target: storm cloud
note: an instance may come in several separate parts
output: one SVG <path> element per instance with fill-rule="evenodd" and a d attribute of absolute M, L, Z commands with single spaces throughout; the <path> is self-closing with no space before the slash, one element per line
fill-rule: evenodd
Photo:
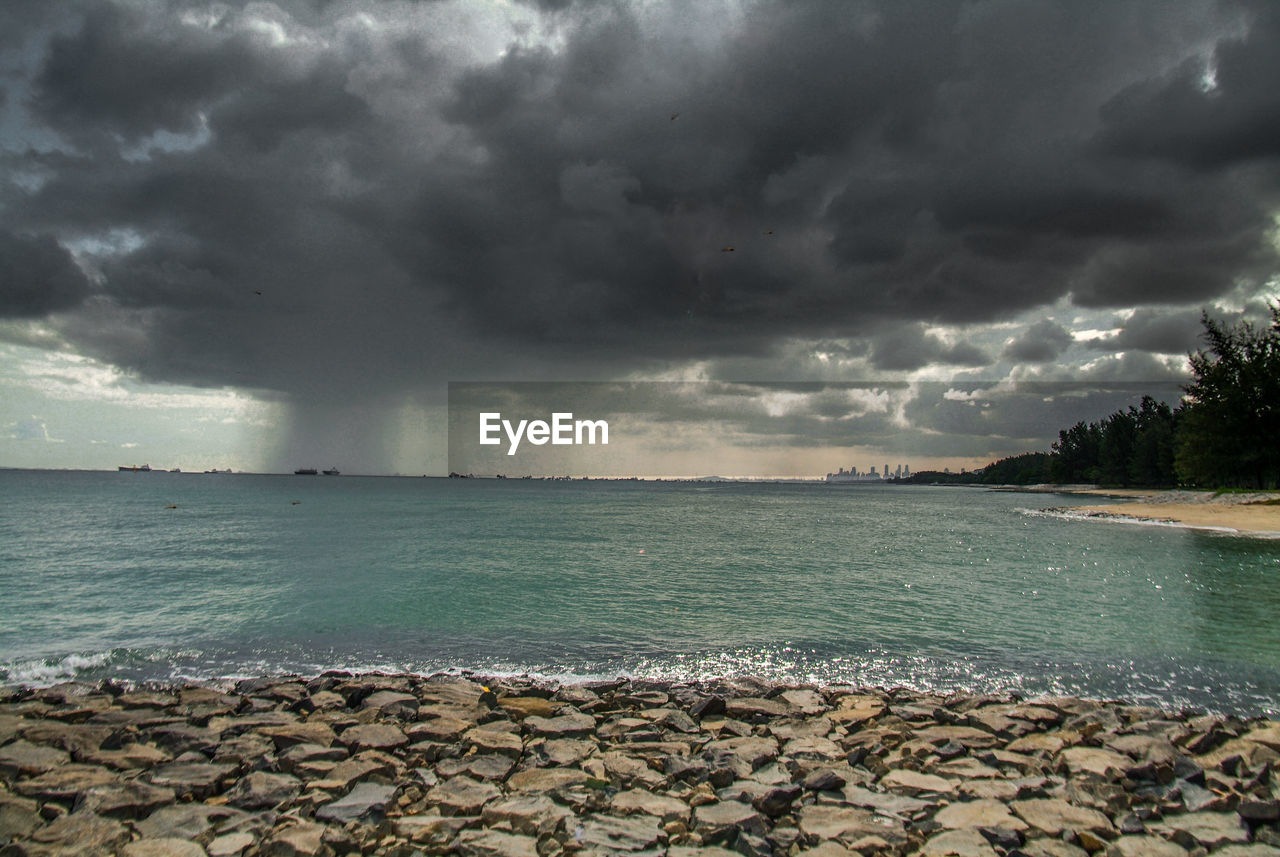
<path fill-rule="evenodd" d="M 74 349 L 154 380 L 249 389 L 296 405 L 300 425 L 323 426 L 326 406 L 376 414 L 408 401 L 438 403 L 446 379 L 598 379 L 667 371 L 702 360 L 746 366 L 787 349 L 865 354 L 851 371 L 903 374 L 930 365 L 1001 373 L 996 361 L 1047 364 L 1073 342 L 1064 318 L 1035 325 L 1050 308 L 1135 313 L 1119 336 L 1093 338 L 1084 362 L 1114 351 L 1189 348 L 1187 320 L 1218 299 L 1255 305 L 1275 291 L 1280 99 L 1275 86 L 1280 18 L 1273 5 L 1223 2 L 930 2 L 487 3 L 280 0 L 272 3 L 106 2 L 6 7 L 0 57 L 7 68 L 0 213 L 0 316 L 43 319 Z M 997 340 L 968 339 L 966 328 L 1015 323 Z"/>

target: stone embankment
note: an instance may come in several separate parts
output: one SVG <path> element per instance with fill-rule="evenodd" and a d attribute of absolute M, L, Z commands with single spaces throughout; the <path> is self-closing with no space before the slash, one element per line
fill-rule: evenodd
<path fill-rule="evenodd" d="M 1064 698 L 1027 701 L 973 695 L 937 696 L 905 691 L 781 687 L 745 682 L 690 686 L 634 681 L 554 687 L 504 679 L 488 685 L 466 678 L 327 674 L 314 679 L 280 678 L 173 687 L 63 685 L 39 690 L 0 689 L 0 855 L 117 854 L 133 857 L 460 854 L 464 857 L 582 855 L 919 855 L 929 857 L 1280 857 L 1280 724 Z"/>

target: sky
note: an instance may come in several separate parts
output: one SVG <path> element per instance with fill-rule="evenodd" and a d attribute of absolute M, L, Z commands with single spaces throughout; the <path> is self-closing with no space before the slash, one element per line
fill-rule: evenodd
<path fill-rule="evenodd" d="M 466 0 L 298 0 L 202 3 L 156 0 L 0 4 L 0 466 L 113 468 L 118 465 L 271 471 L 333 466 L 352 473 L 447 473 L 450 383 L 663 382 L 668 409 L 610 404 L 645 445 L 641 458 L 582 467 L 643 474 L 820 475 L 841 466 L 977 467 L 1003 455 L 1049 447 L 1059 429 L 1136 402 L 1141 389 L 1175 399 L 1206 313 L 1227 323 L 1263 319 L 1280 292 L 1280 4 L 1223 0 L 974 0 L 609 2 Z"/>

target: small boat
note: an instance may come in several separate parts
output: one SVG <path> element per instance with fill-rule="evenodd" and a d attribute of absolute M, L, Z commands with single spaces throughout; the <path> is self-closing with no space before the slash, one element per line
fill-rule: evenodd
<path fill-rule="evenodd" d="M 318 473 L 317 469 L 313 468 L 302 468 L 294 471 L 294 475 L 317 475 Z"/>
<path fill-rule="evenodd" d="M 332 476 L 340 475 L 340 471 L 336 468 L 332 468 L 323 470 L 323 475 Z"/>

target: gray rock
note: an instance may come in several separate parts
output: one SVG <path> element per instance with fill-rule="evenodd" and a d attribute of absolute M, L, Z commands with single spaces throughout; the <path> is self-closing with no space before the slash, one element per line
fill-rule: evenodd
<path fill-rule="evenodd" d="M 837 839 L 850 844 L 867 836 L 879 836 L 891 842 L 901 841 L 906 831 L 901 822 L 863 809 L 836 805 L 813 804 L 801 808 L 799 812 L 799 830 L 810 841 L 832 840 Z"/>
<path fill-rule="evenodd" d="M 642 851 L 654 847 L 666 837 L 658 819 L 647 815 L 639 815 L 622 818 L 605 815 L 595 815 L 582 820 L 580 827 L 574 831 L 574 839 L 585 846 L 604 849 L 609 853 Z"/>
<path fill-rule="evenodd" d="M 1241 823 L 1241 819 L 1234 814 L 1211 812 L 1199 812 L 1167 816 L 1162 821 L 1149 823 L 1148 828 L 1151 832 L 1171 837 L 1178 833 L 1185 834 L 1204 847 L 1211 849 L 1227 844 L 1248 842 L 1249 838 L 1248 829 Z"/>
<path fill-rule="evenodd" d="M 359 820 L 377 819 L 384 815 L 387 807 L 391 804 L 397 791 L 397 786 L 365 782 L 357 785 L 344 797 L 320 807 L 315 811 L 315 817 L 320 820 L 342 823 Z"/>
<path fill-rule="evenodd" d="M 228 826 L 249 819 L 249 814 L 241 810 L 225 806 L 211 806 L 199 803 L 166 806 L 152 812 L 146 819 L 135 823 L 135 827 L 142 836 L 150 838 L 174 837 L 204 842 L 211 838 L 217 828 Z"/>
<path fill-rule="evenodd" d="M 226 764 L 196 763 L 173 763 L 154 769 L 148 776 L 152 784 L 173 789 L 179 797 L 192 796 L 199 800 L 221 791 L 236 769 L 234 765 Z"/>
<path fill-rule="evenodd" d="M 220 836 L 212 840 L 205 849 L 209 857 L 237 857 L 256 842 L 255 836 L 245 832 L 235 832 Z"/>
<path fill-rule="evenodd" d="M 941 809 L 933 819 L 945 829 L 975 829 L 987 827 L 1014 830 L 1024 830 L 1028 827 L 1025 822 L 1013 816 L 1006 804 L 993 800 L 976 800 L 954 803 Z"/>
<path fill-rule="evenodd" d="M 373 749 L 382 750 L 390 750 L 407 745 L 410 741 L 402 730 L 393 725 L 381 723 L 370 723 L 353 726 L 343 731 L 337 740 L 353 750 Z"/>
<path fill-rule="evenodd" d="M 70 761 L 70 754 L 60 749 L 34 744 L 26 740 L 20 739 L 0 748 L 0 776 L 11 781 L 21 775 L 28 776 L 41 774 Z"/>
<path fill-rule="evenodd" d="M 302 782 L 290 774 L 277 774 L 262 772 L 253 772 L 240 779 L 226 795 L 228 801 L 231 805 L 250 810 L 270 809 L 297 796 L 302 787 Z"/>
<path fill-rule="evenodd" d="M 451 849 L 462 857 L 539 857 L 537 850 L 537 840 L 530 836 L 511 834 L 490 830 L 464 830 L 458 836 Z"/>
<path fill-rule="evenodd" d="M 443 816 L 461 816 L 477 815 L 485 804 L 500 797 L 499 789 L 490 784 L 477 782 L 465 776 L 458 776 L 445 781 L 431 789 L 427 795 L 428 802 L 437 806 Z"/>
<path fill-rule="evenodd" d="M 1186 857 L 1187 853 L 1183 848 L 1172 842 L 1155 836 L 1139 835 L 1132 836 L 1121 836 L 1111 844 L 1106 853 L 1107 857 Z"/>
<path fill-rule="evenodd" d="M 1014 802 L 1010 808 L 1020 817 L 1030 825 L 1052 836 L 1060 836 L 1064 830 L 1087 830 L 1109 832 L 1114 829 L 1110 819 L 1102 813 L 1090 808 L 1075 806 L 1059 798 L 1022 800 Z"/>
<path fill-rule="evenodd" d="M 65 764 L 30 779 L 16 782 L 13 787 L 16 792 L 22 795 L 39 799 L 69 802 L 74 800 L 83 792 L 93 787 L 111 784 L 117 782 L 117 777 L 112 771 L 96 766 L 76 764 Z"/>
<path fill-rule="evenodd" d="M 177 799 L 173 789 L 153 785 L 140 781 L 131 781 L 94 787 L 84 792 L 77 803 L 77 810 L 85 810 L 103 816 L 130 819 L 144 818 L 160 807 L 173 803 Z"/>
<path fill-rule="evenodd" d="M 39 806 L 36 801 L 16 796 L 0 790 L 0 842 L 28 836 L 44 823 L 39 813 Z"/>
<path fill-rule="evenodd" d="M 525 730 L 535 735 L 550 738 L 566 738 L 583 736 L 591 733 L 595 730 L 596 722 L 592 716 L 576 712 L 549 718 L 534 716 L 526 717 L 522 724 Z"/>
<path fill-rule="evenodd" d="M 143 839 L 126 844 L 121 852 L 121 857 L 208 857 L 206 850 L 197 843 L 178 838 L 160 838 L 158 839 Z"/>
<path fill-rule="evenodd" d="M 996 851 L 981 834 L 973 830 L 949 830 L 932 836 L 917 852 L 920 857 L 997 857 Z"/>
<path fill-rule="evenodd" d="M 89 812 L 76 812 L 56 819 L 31 834 L 29 841 L 35 847 L 24 850 L 29 853 L 42 854 L 74 855 L 113 854 L 130 839 L 129 831 L 122 823 L 101 817 Z"/>
<path fill-rule="evenodd" d="M 573 817 L 572 812 L 543 795 L 517 796 L 495 800 L 485 805 L 482 815 L 483 824 L 490 827 L 502 823 L 509 824 L 514 832 L 531 836 L 539 836 L 554 833 Z"/>

